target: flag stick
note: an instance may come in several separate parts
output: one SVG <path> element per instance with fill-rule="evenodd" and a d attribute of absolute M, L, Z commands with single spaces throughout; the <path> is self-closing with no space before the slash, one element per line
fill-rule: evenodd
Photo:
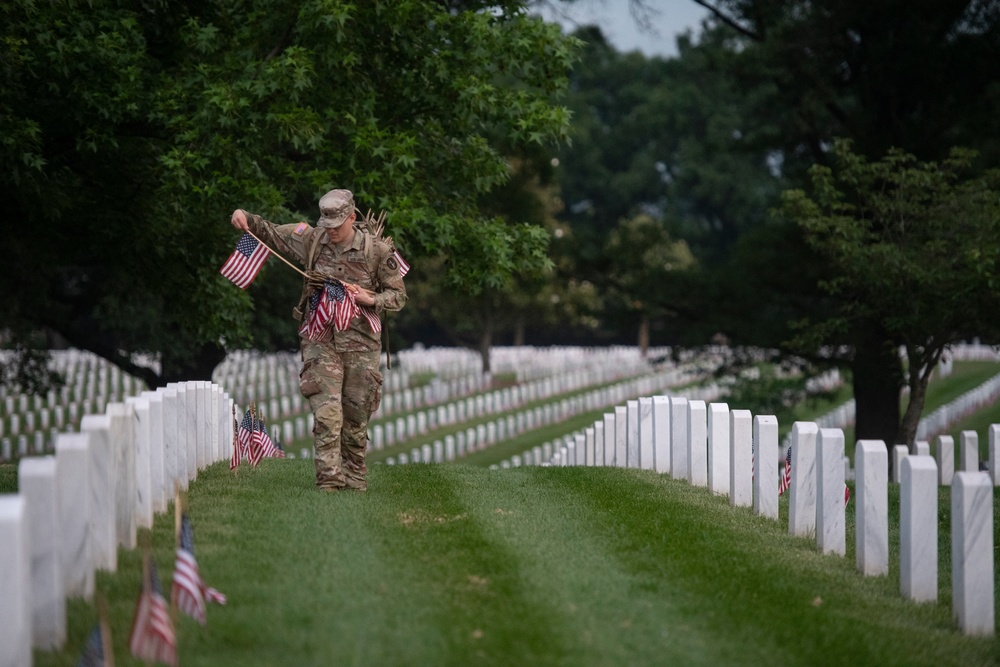
<path fill-rule="evenodd" d="M 267 248 L 273 254 L 290 267 L 299 273 L 304 277 L 307 277 L 306 273 L 304 272 L 268 246 L 251 232 L 248 229 L 246 233 L 249 234 L 262 245 Z"/>
<path fill-rule="evenodd" d="M 114 656 L 113 647 L 111 641 L 111 633 L 108 618 L 108 607 L 106 599 L 103 594 L 98 593 L 97 598 L 97 604 L 99 620 L 99 625 L 102 644 L 104 648 L 103 653 L 104 658 L 103 663 L 103 667 L 114 667 Z"/>
<path fill-rule="evenodd" d="M 232 444 L 234 449 L 234 454 L 237 458 L 237 465 L 233 468 L 234 478 L 239 476 L 238 475 L 239 464 L 241 463 L 241 454 L 239 450 L 238 433 L 238 429 L 239 427 L 236 414 L 235 402 L 232 407 L 233 425 L 233 440 Z"/>
<path fill-rule="evenodd" d="M 178 482 L 176 480 L 174 484 L 175 493 L 174 514 L 175 522 L 175 554 L 180 546 L 182 517 L 184 508 L 183 506 L 185 498 Z M 178 610 L 171 587 L 170 601 L 169 608 L 169 616 L 174 629 L 175 646 L 179 646 Z M 179 651 L 175 651 L 175 667 L 179 664 Z"/>

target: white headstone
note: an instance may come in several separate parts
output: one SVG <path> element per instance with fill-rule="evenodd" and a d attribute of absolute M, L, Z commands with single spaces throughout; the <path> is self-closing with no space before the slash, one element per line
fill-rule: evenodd
<path fill-rule="evenodd" d="M 616 454 L 615 437 L 616 429 L 615 424 L 616 418 L 614 413 L 606 413 L 602 416 L 604 428 L 604 466 L 616 466 L 615 459 Z"/>
<path fill-rule="evenodd" d="M 772 415 L 758 415 L 753 419 L 754 462 L 753 499 L 754 513 L 777 520 L 779 516 L 778 510 L 778 425 L 776 417 Z"/>
<path fill-rule="evenodd" d="M 639 421 L 640 413 L 638 400 L 627 400 L 626 405 L 627 432 L 626 439 L 627 444 L 626 453 L 626 467 L 638 468 L 640 465 L 640 445 L 639 441 L 640 431 L 640 425 Z"/>
<path fill-rule="evenodd" d="M 626 406 L 615 406 L 615 452 L 614 465 L 620 467 L 627 467 L 627 453 L 626 455 L 628 426 L 627 419 L 627 410 Z"/>
<path fill-rule="evenodd" d="M 197 382 L 188 380 L 185 401 L 185 424 L 187 431 L 187 450 L 186 457 L 188 478 L 189 482 L 197 479 L 199 464 L 199 440 L 198 399 Z"/>
<path fill-rule="evenodd" d="M 168 499 L 173 497 L 175 483 L 179 483 L 179 465 L 178 458 L 180 446 L 180 429 L 176 428 L 180 420 L 179 407 L 180 402 L 177 396 L 177 385 L 169 385 L 158 390 L 162 395 L 164 459 L 164 492 Z M 242 415 L 237 415 L 237 419 L 241 419 Z"/>
<path fill-rule="evenodd" d="M 729 408 L 727 403 L 709 403 L 707 417 L 708 456 L 708 482 L 709 488 L 713 493 L 721 495 L 728 495 L 730 482 L 730 446 L 729 439 L 730 435 Z"/>
<path fill-rule="evenodd" d="M 150 501 L 154 513 L 165 512 L 167 508 L 167 496 L 165 483 L 164 466 L 163 398 L 161 392 L 144 391 L 139 395 L 148 402 L 149 410 L 150 462 Z"/>
<path fill-rule="evenodd" d="M 671 414 L 671 474 L 674 479 L 688 479 L 689 475 L 688 446 L 688 430 L 687 399 L 683 397 L 670 396 Z"/>
<path fill-rule="evenodd" d="M 752 441 L 753 425 L 751 412 L 747 410 L 730 410 L 730 505 L 736 507 L 753 505 L 752 460 Z"/>
<path fill-rule="evenodd" d="M 95 568 L 114 572 L 117 568 L 117 527 L 115 507 L 116 482 L 113 475 L 114 457 L 110 434 L 111 424 L 110 418 L 106 414 L 85 416 L 81 422 L 81 432 L 88 434 L 90 459 L 89 472 L 90 507 L 89 516 L 91 536 L 91 548 Z"/>
<path fill-rule="evenodd" d="M 979 468 L 978 433 L 973 430 L 965 430 L 960 432 L 960 470 L 966 472 L 978 472 Z"/>
<path fill-rule="evenodd" d="M 989 474 L 995 487 L 1000 485 L 1000 470 L 997 469 L 1000 464 L 1000 451 L 997 450 L 1000 448 L 1000 424 L 993 424 L 989 426 L 988 435 L 988 460 Z"/>
<path fill-rule="evenodd" d="M 708 459 L 707 408 L 705 402 L 701 400 L 689 400 L 687 414 L 687 441 L 686 446 L 688 450 L 688 480 L 690 484 L 703 487 L 708 485 Z"/>
<path fill-rule="evenodd" d="M 114 463 L 113 472 L 115 483 L 115 496 L 114 501 L 116 521 L 116 532 L 118 543 L 128 549 L 137 547 L 136 502 L 136 462 L 131 408 L 122 403 L 109 403 L 106 409 L 111 421 L 111 436 L 112 458 Z"/>
<path fill-rule="evenodd" d="M 599 466 L 605 465 L 605 423 L 603 419 L 595 421 L 593 428 L 594 432 L 594 465 Z"/>
<path fill-rule="evenodd" d="M 660 473 L 670 473 L 670 468 L 671 447 L 670 412 L 669 396 L 653 396 L 654 461 L 656 471 Z"/>
<path fill-rule="evenodd" d="M 916 602 L 935 601 L 938 596 L 938 479 L 937 466 L 933 458 L 928 456 L 911 456 L 902 461 L 900 483 L 900 589 L 903 596 Z"/>
<path fill-rule="evenodd" d="M 82 597 L 89 600 L 94 593 L 94 568 L 90 542 L 89 514 L 90 508 L 88 433 L 74 434 L 60 434 L 56 441 L 57 472 L 59 489 L 59 531 L 61 562 L 65 594 L 69 597 Z"/>
<path fill-rule="evenodd" d="M 993 485 L 986 473 L 962 471 L 955 474 L 951 496 L 952 514 L 951 540 L 952 550 L 952 598 L 953 616 L 964 635 L 993 636 L 995 623 Z"/>
<path fill-rule="evenodd" d="M 893 466 L 892 481 L 898 484 L 900 480 L 901 463 L 903 459 L 909 455 L 909 446 L 902 444 L 898 444 L 893 447 Z"/>
<path fill-rule="evenodd" d="M 889 567 L 888 523 L 888 453 L 884 442 L 880 440 L 859 440 L 856 444 L 855 456 L 856 484 L 856 564 L 859 571 L 866 575 L 888 575 Z"/>
<path fill-rule="evenodd" d="M 3 593 L 3 601 L 0 605 L 0 667 L 22 667 L 32 665 L 32 609 L 30 583 L 31 579 L 29 532 L 25 499 L 18 495 L 0 495 L 0 589 Z"/>
<path fill-rule="evenodd" d="M 844 556 L 846 552 L 845 502 L 844 457 L 844 434 L 840 428 L 825 428 L 819 430 L 817 452 L 817 545 L 822 553 L 833 553 Z"/>
<path fill-rule="evenodd" d="M 46 650 L 60 649 L 66 640 L 67 622 L 64 585 L 60 556 L 60 534 L 56 459 L 52 456 L 24 458 L 20 461 L 18 470 L 19 492 L 26 502 L 26 521 L 30 529 L 30 594 L 32 606 L 32 643 L 34 647 Z"/>
<path fill-rule="evenodd" d="M 941 435 L 936 438 L 935 454 L 937 466 L 939 474 L 939 484 L 942 486 L 950 486 L 955 472 L 954 451 L 954 441 L 952 436 L 945 435 Z"/>
<path fill-rule="evenodd" d="M 639 427 L 638 431 L 639 451 L 638 461 L 641 468 L 651 470 L 655 469 L 655 455 L 653 413 L 653 397 L 639 397 L 638 406 Z"/>
<path fill-rule="evenodd" d="M 134 503 L 137 528 L 152 528 L 153 522 L 152 492 L 151 481 L 151 458 L 152 436 L 149 401 L 141 397 L 129 397 L 124 400 L 132 412 L 133 439 L 135 450 L 135 478 L 136 482 Z"/>
<path fill-rule="evenodd" d="M 789 534 L 806 537 L 814 536 L 816 531 L 817 505 L 816 499 L 817 475 L 816 461 L 818 430 L 816 422 L 793 422 L 791 437 L 792 458 L 791 463 L 791 480 L 789 490 Z"/>

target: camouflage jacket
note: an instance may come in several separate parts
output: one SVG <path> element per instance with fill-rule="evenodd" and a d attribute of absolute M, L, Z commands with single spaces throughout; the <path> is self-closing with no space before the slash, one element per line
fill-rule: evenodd
<path fill-rule="evenodd" d="M 287 257 L 297 259 L 307 270 L 313 270 L 346 283 L 356 284 L 367 289 L 375 294 L 375 312 L 381 316 L 382 312 L 400 310 L 407 301 L 406 290 L 390 245 L 375 237 L 363 227 L 356 225 L 356 234 L 350 247 L 342 249 L 332 242 L 324 231 L 305 222 L 282 225 L 276 225 L 255 214 L 246 212 L 250 230 L 268 246 Z M 333 331 L 328 341 L 339 352 L 381 350 L 381 333 L 374 333 L 363 316 L 357 316 L 346 331 Z M 307 297 L 312 291 L 303 283 L 303 298 Z M 310 267 L 310 252 L 313 256 Z"/>

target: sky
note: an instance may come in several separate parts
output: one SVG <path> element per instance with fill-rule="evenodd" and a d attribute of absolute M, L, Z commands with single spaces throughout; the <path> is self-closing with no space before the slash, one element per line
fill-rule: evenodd
<path fill-rule="evenodd" d="M 650 16 L 654 32 L 645 31 L 639 28 L 629 10 L 629 0 L 578 0 L 572 4 L 551 0 L 550 5 L 554 5 L 562 16 L 558 17 L 550 10 L 544 8 L 539 13 L 548 20 L 558 20 L 569 33 L 579 26 L 593 24 L 600 26 L 605 37 L 620 53 L 638 50 L 648 56 L 673 56 L 677 55 L 675 35 L 690 28 L 693 34 L 698 35 L 700 21 L 707 15 L 707 11 L 692 0 L 646 0 L 654 12 Z"/>

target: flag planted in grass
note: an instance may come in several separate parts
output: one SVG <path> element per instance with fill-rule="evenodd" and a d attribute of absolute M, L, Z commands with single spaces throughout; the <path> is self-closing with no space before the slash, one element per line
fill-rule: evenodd
<path fill-rule="evenodd" d="M 88 636 L 80 656 L 75 667 L 106 667 L 104 641 L 100 624 L 98 622 L 94 627 Z"/>
<path fill-rule="evenodd" d="M 206 622 L 206 602 L 226 603 L 226 596 L 215 589 L 207 586 L 201 577 L 194 552 L 193 527 L 186 512 L 181 519 L 180 541 L 178 546 L 172 585 L 172 602 L 184 613 L 193 618 L 204 626 Z"/>
<path fill-rule="evenodd" d="M 779 483 L 778 491 L 779 497 L 789 490 L 791 483 L 791 474 L 792 470 L 791 457 L 791 447 L 789 447 L 786 454 L 785 465 Z M 848 504 L 851 496 L 849 487 L 845 482 L 844 497 L 845 506 Z"/>
<path fill-rule="evenodd" d="M 779 496 L 783 495 L 790 487 L 791 479 L 791 446 L 787 450 L 783 472 L 780 480 L 778 490 Z"/>
<path fill-rule="evenodd" d="M 235 249 L 219 272 L 239 287 L 245 289 L 252 283 L 270 254 L 269 248 L 261 243 L 248 232 L 245 232 L 239 240 Z"/>
<path fill-rule="evenodd" d="M 173 626 L 162 591 L 155 565 L 147 548 L 144 554 L 144 574 L 142 586 L 137 605 L 129 640 L 130 651 L 135 658 L 149 662 L 158 662 L 173 666 L 177 664 L 176 638 Z"/>
<path fill-rule="evenodd" d="M 253 466 L 257 466 L 263 458 L 285 458 L 285 454 L 283 450 L 275 446 L 267 431 L 263 417 L 260 417 L 255 423 L 253 435 L 251 439 L 250 457 L 250 461 Z"/>

